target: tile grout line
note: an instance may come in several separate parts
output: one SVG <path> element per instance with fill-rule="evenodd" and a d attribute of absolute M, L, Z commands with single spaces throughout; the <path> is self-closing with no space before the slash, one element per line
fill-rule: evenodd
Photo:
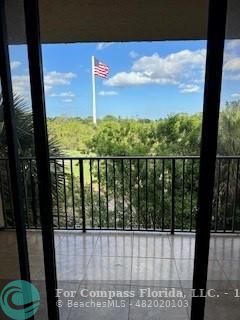
<path fill-rule="evenodd" d="M 224 267 L 220 262 L 218 258 L 216 258 L 216 260 L 220 268 L 220 269 L 223 273 L 227 281 L 231 287 L 231 289 L 233 289 L 232 280 L 229 279 L 224 269 Z"/>
<path fill-rule="evenodd" d="M 177 273 L 180 286 L 183 293 L 185 294 L 184 291 L 185 288 L 183 288 L 182 282 L 181 280 L 179 271 L 177 265 L 175 255 L 173 254 L 174 265 L 175 265 Z M 189 314 L 190 309 L 188 307 L 186 311 L 186 313 L 189 320 L 190 318 L 190 312 Z M 173 250 L 173 246 L 172 242 L 169 237 L 168 235 L 168 241 L 169 239 L 171 249 Z"/>
<path fill-rule="evenodd" d="M 83 277 L 79 282 L 79 284 L 76 290 L 77 290 L 78 293 L 79 290 L 81 285 L 85 279 L 84 278 L 86 274 L 86 270 L 84 274 L 83 273 Z M 94 250 L 97 244 L 98 239 L 99 241 L 100 236 L 100 232 L 98 232 L 98 235 L 96 241 L 95 239 L 95 243 L 93 248 Z M 72 312 L 73 309 L 72 308 L 69 314 L 66 319 L 67 320 L 71 320 L 71 316 Z M 93 256 L 93 251 L 88 261 L 87 266 L 89 265 L 90 261 Z"/>
<path fill-rule="evenodd" d="M 132 253 L 131 258 L 131 265 L 130 280 L 130 292 L 132 288 L 132 280 L 133 264 L 133 251 L 134 235 L 135 235 L 133 231 L 132 233 L 132 237 L 131 250 Z M 131 298 L 129 298 L 128 316 L 128 320 L 130 319 L 130 311 L 131 307 L 130 304 Z"/>

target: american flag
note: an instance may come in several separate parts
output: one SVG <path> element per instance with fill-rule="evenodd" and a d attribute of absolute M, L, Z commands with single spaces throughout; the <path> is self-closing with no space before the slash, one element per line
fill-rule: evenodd
<path fill-rule="evenodd" d="M 109 67 L 105 64 L 99 61 L 95 58 L 94 59 L 94 75 L 104 78 L 108 78 L 107 77 L 109 73 Z"/>

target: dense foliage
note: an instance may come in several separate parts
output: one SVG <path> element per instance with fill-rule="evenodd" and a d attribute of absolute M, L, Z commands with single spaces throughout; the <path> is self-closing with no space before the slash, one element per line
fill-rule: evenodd
<path fill-rule="evenodd" d="M 120 160 L 83 160 L 86 221 L 88 227 L 146 228 L 170 229 L 173 204 L 172 200 L 174 191 L 175 226 L 180 229 L 189 230 L 194 228 L 197 202 L 199 159 L 135 159 Z M 55 156 L 63 155 L 79 157 L 84 156 L 192 156 L 199 155 L 201 131 L 201 114 L 176 114 L 160 120 L 138 119 L 125 119 L 108 116 L 98 120 L 98 125 L 94 127 L 91 119 L 59 117 L 48 119 L 48 127 L 50 146 L 50 155 Z M 54 220 L 57 227 L 81 227 L 82 219 L 81 197 L 79 175 L 80 160 L 51 160 Z M 240 225 L 239 216 L 239 197 L 237 190 L 239 190 L 238 167 L 237 161 L 222 160 L 217 162 L 215 194 L 213 205 L 214 210 L 213 227 L 232 229 L 235 218 L 236 227 Z M 218 154 L 223 155 L 240 155 L 240 101 L 234 101 L 226 104 L 220 115 L 219 127 Z M 31 116 L 22 99 L 16 97 L 15 102 L 19 143 L 19 152 L 21 156 L 34 156 L 33 129 Z M 37 216 L 32 210 L 37 208 L 36 194 L 37 188 L 35 165 L 29 166 L 30 162 L 26 161 L 22 165 L 24 182 L 26 216 L 30 225 L 35 224 L 39 225 L 39 218 L 34 222 L 29 217 Z M 0 152 L 2 157 L 6 156 L 5 137 L 4 126 L 2 121 L 0 136 Z M 2 169 L 2 177 L 7 172 Z M 32 198 L 35 191 L 35 200 Z"/>
<path fill-rule="evenodd" d="M 60 145 L 62 151 L 67 155 L 126 155 L 199 155 L 201 128 L 201 114 L 175 114 L 163 119 L 156 120 L 142 119 L 125 119 L 108 116 L 98 121 L 96 129 L 92 124 L 92 119 L 72 118 L 57 117 L 48 119 L 48 128 L 50 137 L 56 139 Z M 218 155 L 236 155 L 240 154 L 240 101 L 234 101 L 232 102 L 227 102 L 220 114 L 219 125 L 218 150 Z"/>
<path fill-rule="evenodd" d="M 65 118 L 59 117 L 49 119 L 48 124 L 49 133 L 51 137 L 56 137 L 66 154 L 124 155 L 195 155 L 199 153 L 201 115 L 178 114 L 170 116 L 165 119 L 156 120 L 140 119 L 142 120 L 130 119 L 123 119 L 108 116 L 99 121 L 96 129 L 92 124 L 91 118 L 86 119 L 74 118 Z"/>
<path fill-rule="evenodd" d="M 175 224 L 177 228 L 189 229 L 194 227 L 197 204 L 197 193 L 199 160 L 176 160 L 174 164 L 171 160 L 163 160 L 138 160 L 92 161 L 91 166 L 86 160 L 84 166 L 87 221 L 89 226 L 98 227 L 114 227 L 114 217 L 117 221 L 116 226 L 120 228 L 133 226 L 134 228 L 143 226 L 169 229 L 171 225 L 172 195 L 172 180 L 173 164 L 175 169 Z M 92 124 L 92 119 L 64 118 L 50 119 L 48 123 L 50 135 L 58 138 L 67 155 L 128 156 L 145 155 L 160 156 L 182 156 L 199 155 L 201 128 L 201 114 L 175 114 L 163 119 L 156 120 L 142 119 L 122 119 L 109 116 L 99 120 L 96 129 Z M 219 228 L 231 228 L 233 223 L 233 210 L 235 210 L 237 224 L 239 219 L 239 208 L 233 209 L 233 203 L 239 195 L 235 196 L 237 175 L 237 161 L 232 162 L 223 160 L 217 164 L 213 224 Z M 227 104 L 220 114 L 220 121 L 218 147 L 218 155 L 237 155 L 240 151 L 240 102 L 236 101 Z M 75 178 L 78 185 L 78 163 L 76 163 Z M 92 174 L 92 186 L 90 178 Z M 81 215 L 81 209 L 77 214 Z M 81 218 L 78 222 L 81 226 Z M 77 201 L 81 201 L 79 196 Z"/>

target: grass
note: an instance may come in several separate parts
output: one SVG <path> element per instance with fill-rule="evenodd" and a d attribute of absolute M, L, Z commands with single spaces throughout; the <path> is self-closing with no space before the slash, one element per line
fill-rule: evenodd
<path fill-rule="evenodd" d="M 84 182 L 85 184 L 89 184 L 90 182 L 90 172 L 89 161 L 85 160 L 83 163 L 84 175 Z M 68 157 L 78 157 L 80 158 L 87 155 L 84 154 L 82 154 L 78 151 L 74 150 L 68 150 L 65 153 L 67 158 Z M 78 177 L 80 176 L 79 169 L 79 161 L 77 160 L 72 160 L 73 166 L 73 173 L 74 177 Z M 65 161 L 65 169 L 66 173 L 71 173 L 70 161 Z"/>

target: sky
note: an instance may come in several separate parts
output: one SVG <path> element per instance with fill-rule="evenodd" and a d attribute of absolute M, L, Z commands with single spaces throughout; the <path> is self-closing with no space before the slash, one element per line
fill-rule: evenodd
<path fill-rule="evenodd" d="M 202 112 L 206 53 L 206 41 L 160 41 L 155 42 L 102 43 L 52 44 L 42 46 L 45 91 L 47 115 L 51 117 L 58 116 L 76 116 L 85 117 L 92 116 L 92 89 L 91 56 L 95 56 L 98 60 L 108 65 L 110 69 L 108 80 L 96 77 L 97 118 L 101 118 L 108 115 L 132 118 L 143 118 L 156 119 L 166 117 L 171 114 L 183 112 L 188 113 Z M 230 40 L 225 42 L 224 63 L 221 103 L 222 107 L 228 101 L 240 99 L 240 40 Z M 27 52 L 26 45 L 10 46 L 10 54 L 13 88 L 15 93 L 21 95 L 30 103 L 30 97 Z"/>

